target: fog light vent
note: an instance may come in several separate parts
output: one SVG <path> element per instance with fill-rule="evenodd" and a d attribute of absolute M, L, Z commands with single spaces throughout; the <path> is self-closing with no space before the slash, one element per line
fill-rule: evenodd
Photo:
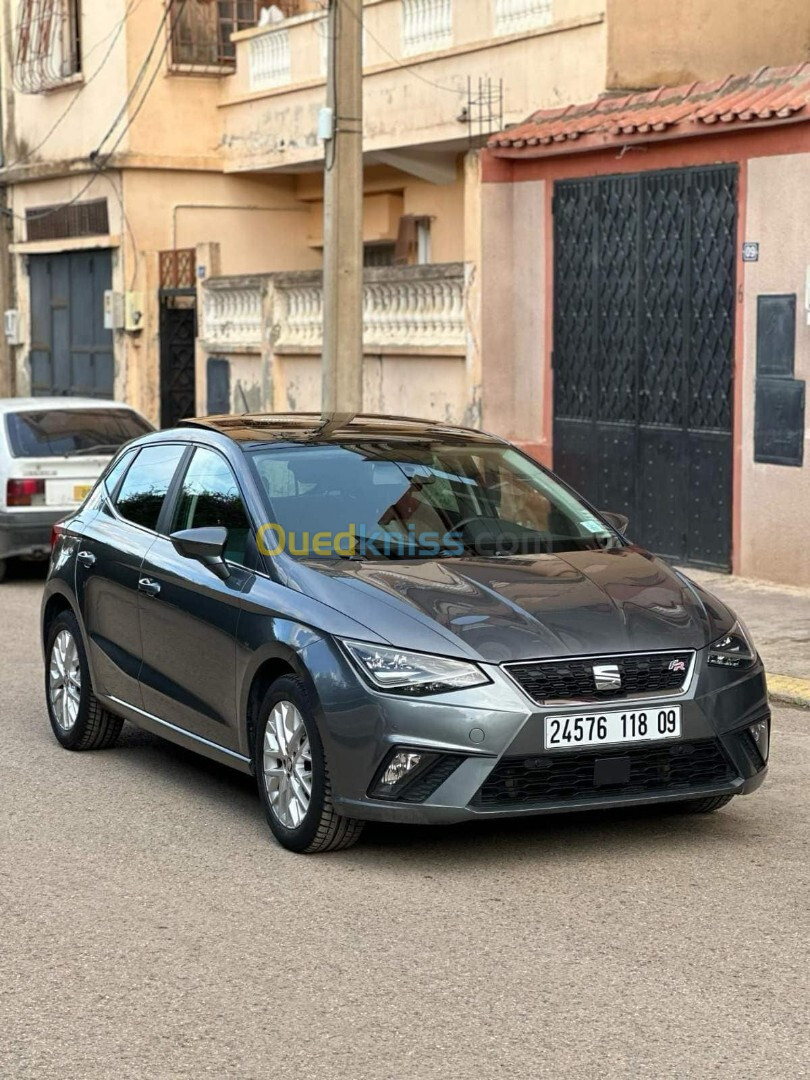
<path fill-rule="evenodd" d="M 767 763 L 769 754 L 769 720 L 765 719 L 755 723 L 748 728 L 749 735 L 753 741 L 762 760 L 763 764 Z"/>
<path fill-rule="evenodd" d="M 396 747 L 386 759 L 369 791 L 370 797 L 411 802 L 422 802 L 450 776 L 464 759 L 462 755 L 444 754 Z"/>

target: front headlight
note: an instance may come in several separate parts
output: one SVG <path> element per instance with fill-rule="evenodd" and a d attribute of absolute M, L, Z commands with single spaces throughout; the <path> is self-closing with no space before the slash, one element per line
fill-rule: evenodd
<path fill-rule="evenodd" d="M 426 695 L 481 685 L 490 681 L 475 665 L 450 659 L 357 642 L 344 641 L 343 645 L 364 676 L 378 689 L 399 694 Z"/>
<path fill-rule="evenodd" d="M 710 645 L 708 661 L 710 665 L 736 668 L 748 666 L 753 663 L 756 658 L 756 651 L 751 641 L 749 633 L 741 621 L 737 620 L 731 630 Z"/>

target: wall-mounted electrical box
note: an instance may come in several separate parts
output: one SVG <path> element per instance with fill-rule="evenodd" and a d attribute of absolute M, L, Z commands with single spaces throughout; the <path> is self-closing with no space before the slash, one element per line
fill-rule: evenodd
<path fill-rule="evenodd" d="M 105 290 L 104 297 L 104 328 L 108 330 L 120 330 L 124 328 L 125 323 L 124 300 L 124 296 L 120 293 L 113 290 Z"/>
<path fill-rule="evenodd" d="M 20 322 L 19 311 L 16 309 L 9 309 L 4 312 L 4 330 L 6 342 L 10 345 L 18 345 L 21 343 L 20 332 Z"/>
<path fill-rule="evenodd" d="M 124 314 L 124 323 L 126 331 L 131 332 L 142 331 L 145 319 L 144 308 L 144 296 L 143 292 L 131 292 L 125 293 Z"/>

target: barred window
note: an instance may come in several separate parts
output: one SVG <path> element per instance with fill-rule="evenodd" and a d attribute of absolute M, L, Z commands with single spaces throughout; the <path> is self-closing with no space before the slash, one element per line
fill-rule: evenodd
<path fill-rule="evenodd" d="M 16 89 L 24 93 L 40 93 L 53 88 L 81 72 L 80 21 L 80 0 L 18 0 L 18 13 L 13 71 L 13 81 Z"/>
<path fill-rule="evenodd" d="M 170 15 L 172 64 L 176 66 L 213 69 L 233 68 L 235 61 L 235 46 L 231 39 L 232 34 L 258 25 L 264 8 L 268 10 L 266 18 L 271 22 L 290 17 L 304 10 L 306 0 L 184 0 L 169 0 L 173 9 Z"/>

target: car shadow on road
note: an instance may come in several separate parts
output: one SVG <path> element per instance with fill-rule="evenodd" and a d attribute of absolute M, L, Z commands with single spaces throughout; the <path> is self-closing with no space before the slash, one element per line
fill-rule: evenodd
<path fill-rule="evenodd" d="M 603 858 L 618 854 L 631 857 L 635 848 L 648 854 L 653 847 L 698 847 L 747 840 L 749 823 L 735 813 L 736 800 L 726 809 L 711 815 L 683 815 L 668 807 L 643 807 L 474 821 L 448 826 L 368 823 L 358 847 L 328 856 L 356 869 L 395 864 L 416 872 L 434 869 L 448 857 L 458 864 L 483 865 L 500 863 L 505 857 L 575 862 L 598 853 Z M 256 830 L 269 839 L 253 778 L 126 724 L 116 752 L 128 754 L 128 765 L 162 775 L 163 780 L 184 789 L 196 800 L 203 798 L 214 812 L 243 819 L 246 833 Z"/>

